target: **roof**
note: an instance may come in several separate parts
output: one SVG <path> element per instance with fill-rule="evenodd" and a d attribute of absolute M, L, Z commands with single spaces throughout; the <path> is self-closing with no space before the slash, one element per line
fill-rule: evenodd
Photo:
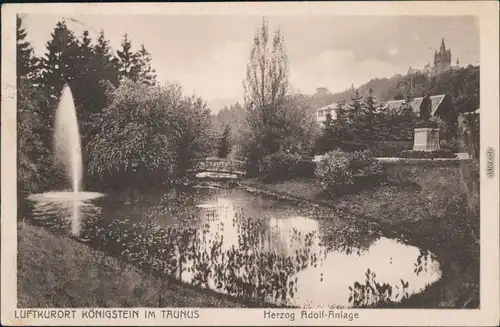
<path fill-rule="evenodd" d="M 331 117 L 334 121 L 336 118 L 336 112 L 335 110 L 337 106 L 337 103 L 335 102 L 328 105 L 322 107 L 316 110 L 316 113 L 318 113 L 322 111 L 328 111 L 331 116 Z"/>
<path fill-rule="evenodd" d="M 337 102 L 334 102 L 330 104 L 322 107 L 316 110 L 316 111 L 327 110 L 334 109 L 336 108 L 338 104 Z"/>
<path fill-rule="evenodd" d="M 434 115 L 437 109 L 445 98 L 446 94 L 441 94 L 443 95 L 439 95 L 431 96 L 431 115 Z M 388 101 L 385 106 L 385 108 L 387 108 L 392 111 L 392 110 L 397 111 L 401 108 L 405 101 L 406 100 L 394 100 L 392 101 Z M 420 106 L 424 98 L 422 97 L 418 97 L 420 98 L 415 98 L 411 101 L 410 106 L 411 104 L 412 110 L 417 114 L 421 113 L 420 112 Z"/>

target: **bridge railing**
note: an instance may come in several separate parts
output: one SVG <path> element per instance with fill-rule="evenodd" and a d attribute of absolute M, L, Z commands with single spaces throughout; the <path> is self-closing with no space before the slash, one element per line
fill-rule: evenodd
<path fill-rule="evenodd" d="M 227 159 L 225 158 L 204 158 L 200 159 L 196 159 L 190 160 L 190 171 L 196 171 L 227 172 L 233 172 L 241 174 L 244 174 L 246 170 L 246 162 L 244 161 Z"/>

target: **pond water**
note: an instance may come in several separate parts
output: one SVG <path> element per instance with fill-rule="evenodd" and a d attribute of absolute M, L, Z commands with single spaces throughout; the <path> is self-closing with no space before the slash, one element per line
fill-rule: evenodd
<path fill-rule="evenodd" d="M 340 216 L 332 211 L 315 207 L 301 207 L 289 202 L 250 193 L 237 188 L 198 187 L 186 189 L 131 196 L 124 194 L 108 194 L 102 197 L 88 196 L 77 202 L 81 226 L 78 240 L 134 263 L 144 269 L 172 278 L 234 296 L 273 303 L 279 305 L 312 308 L 371 306 L 380 302 L 395 301 L 421 291 L 441 277 L 440 267 L 433 254 L 395 239 L 387 238 L 368 222 Z M 58 192 L 51 195 L 32 199 L 27 217 L 35 223 L 66 234 L 70 229 L 70 220 L 66 218 L 74 211 L 73 202 L 58 199 Z"/>

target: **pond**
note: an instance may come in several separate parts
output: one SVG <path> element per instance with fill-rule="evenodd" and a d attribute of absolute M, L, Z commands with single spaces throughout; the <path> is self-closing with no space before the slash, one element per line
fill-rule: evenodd
<path fill-rule="evenodd" d="M 270 197 L 253 194 L 239 188 L 193 187 L 179 190 L 136 195 L 133 199 L 127 194 L 108 194 L 100 198 L 91 192 L 78 201 L 79 231 L 78 240 L 135 264 L 142 269 L 152 271 L 167 277 L 234 296 L 278 305 L 308 308 L 324 308 L 367 307 L 390 301 L 395 302 L 421 291 L 441 277 L 440 266 L 433 254 L 395 239 L 387 238 L 367 221 L 342 217 L 330 210 L 317 207 L 304 207 Z M 75 209 L 72 201 L 60 201 L 61 193 L 47 193 L 42 197 L 30 202 L 30 210 L 26 217 L 36 224 L 64 233 L 70 233 L 70 216 Z"/>

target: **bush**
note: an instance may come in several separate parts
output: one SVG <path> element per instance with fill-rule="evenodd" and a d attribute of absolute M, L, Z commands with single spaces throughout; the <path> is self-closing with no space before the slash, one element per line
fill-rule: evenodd
<path fill-rule="evenodd" d="M 266 179 L 273 180 L 278 180 L 287 179 L 292 177 L 296 174 L 299 161 L 301 160 L 301 156 L 294 154 L 287 153 L 280 151 L 264 157 L 263 162 L 263 170 Z"/>
<path fill-rule="evenodd" d="M 366 187 L 380 181 L 383 174 L 383 169 L 381 164 L 376 160 L 372 152 L 368 150 L 348 153 L 338 149 L 325 154 L 324 159 L 319 162 L 315 171 L 315 175 L 323 190 L 336 192 L 340 190 L 349 190 L 354 188 L 352 186 Z"/>
<path fill-rule="evenodd" d="M 366 151 L 361 151 L 350 153 L 348 153 L 350 162 L 349 166 L 354 176 L 363 176 L 382 175 L 383 171 L 381 164 L 375 160 L 375 156 L 373 154 L 370 150 L 364 150 Z"/>
<path fill-rule="evenodd" d="M 367 144 L 363 143 L 348 141 L 341 141 L 339 144 L 339 148 L 344 151 L 347 152 L 354 152 L 367 150 L 369 147 Z"/>
<path fill-rule="evenodd" d="M 382 142 L 376 143 L 371 147 L 373 152 L 375 156 L 380 157 L 394 157 L 402 151 L 407 150 L 411 150 L 413 146 L 413 142 L 397 141 L 392 142 Z"/>
<path fill-rule="evenodd" d="M 428 152 L 424 151 L 402 151 L 399 155 L 398 157 L 403 158 L 424 159 L 446 158 L 456 158 L 456 154 L 454 152 L 444 149 L 440 149 L 440 150 Z"/>
<path fill-rule="evenodd" d="M 339 149 L 337 149 L 326 153 L 324 158 L 318 163 L 314 173 L 317 179 L 324 191 L 333 190 L 337 190 L 344 186 L 354 184 L 354 179 L 350 165 L 350 158 L 349 154 Z"/>

